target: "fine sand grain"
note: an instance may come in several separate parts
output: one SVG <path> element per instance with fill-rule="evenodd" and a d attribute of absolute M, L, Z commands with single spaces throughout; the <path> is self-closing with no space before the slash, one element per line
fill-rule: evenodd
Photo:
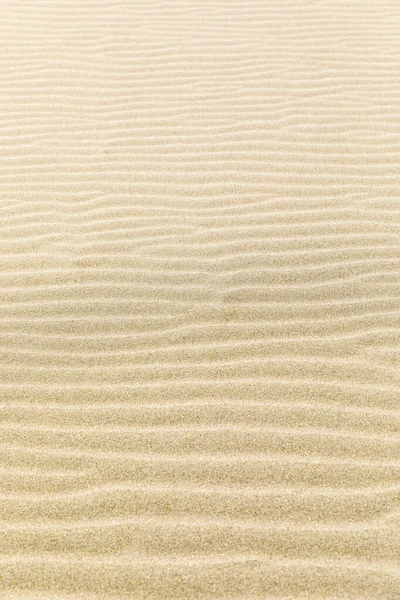
<path fill-rule="evenodd" d="M 3 0 L 0 11 L 0 496 L 0 600 L 399 600 L 400 584 L 400 3 L 387 0 L 80 0 Z"/>

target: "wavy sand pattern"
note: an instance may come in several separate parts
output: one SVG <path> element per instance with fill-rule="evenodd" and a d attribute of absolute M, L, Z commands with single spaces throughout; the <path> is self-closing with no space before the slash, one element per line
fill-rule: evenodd
<path fill-rule="evenodd" d="M 0 14 L 1 51 L 0 290 L 0 598 L 9 600 L 180 599 L 395 600 L 400 598 L 400 194 L 399 42 L 400 4 L 394 1 L 200 0 L 176 1 L 114 0 L 4 0 Z"/>

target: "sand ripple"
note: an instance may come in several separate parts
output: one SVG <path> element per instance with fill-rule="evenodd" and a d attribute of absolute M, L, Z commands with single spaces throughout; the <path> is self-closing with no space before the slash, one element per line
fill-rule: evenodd
<path fill-rule="evenodd" d="M 162 2 L 94 0 L 6 0 L 0 13 L 1 52 L 0 211 L 0 598 L 7 600 L 227 599 L 394 600 L 400 598 L 400 218 L 398 151 L 400 142 L 398 4 L 392 1 L 316 2 L 237 0 Z"/>

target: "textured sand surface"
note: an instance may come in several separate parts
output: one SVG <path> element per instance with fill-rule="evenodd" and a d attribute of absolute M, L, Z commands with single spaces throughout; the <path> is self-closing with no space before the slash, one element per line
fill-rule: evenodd
<path fill-rule="evenodd" d="M 6 600 L 251 600 L 264 599 L 311 600 L 398 600 L 400 596 L 400 74 L 400 5 L 398 1 L 206 0 L 161 1 L 141 0 L 3 0 L 0 11 L 0 598 Z"/>

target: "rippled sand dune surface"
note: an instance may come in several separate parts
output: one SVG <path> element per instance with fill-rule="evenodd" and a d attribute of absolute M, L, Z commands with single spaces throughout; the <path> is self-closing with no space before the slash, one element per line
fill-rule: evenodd
<path fill-rule="evenodd" d="M 0 17 L 0 598 L 6 600 L 395 600 L 400 598 L 400 43 L 400 3 L 387 0 L 120 0 L 3 0 Z"/>

